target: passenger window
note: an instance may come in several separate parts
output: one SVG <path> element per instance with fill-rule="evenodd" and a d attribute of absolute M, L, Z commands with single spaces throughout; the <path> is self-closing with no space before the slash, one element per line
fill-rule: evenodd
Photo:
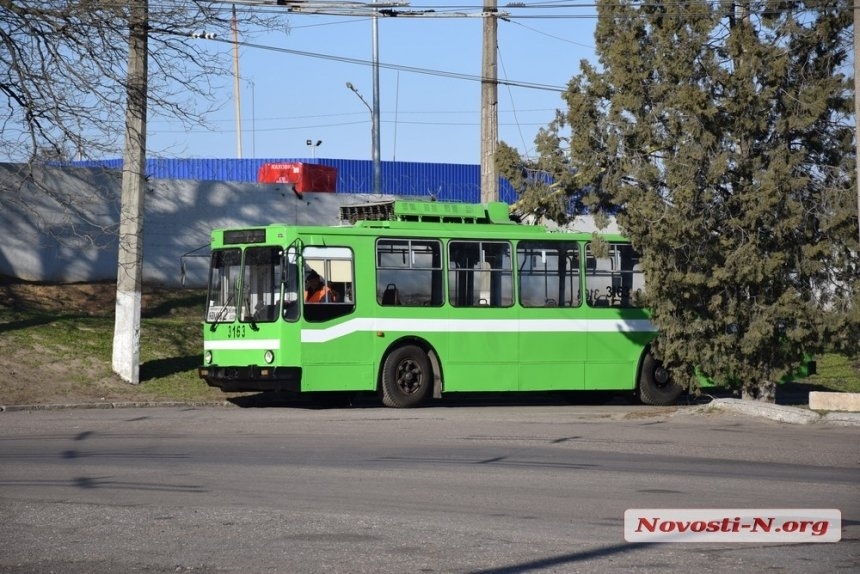
<path fill-rule="evenodd" d="M 520 241 L 517 247 L 517 257 L 520 305 L 524 307 L 576 307 L 581 304 L 580 289 L 580 265 L 579 246 L 576 242 L 548 241 Z"/>
<path fill-rule="evenodd" d="M 436 240 L 391 239 L 378 239 L 376 247 L 376 280 L 377 302 L 383 306 L 439 306 L 443 304 L 442 265 L 441 242 Z"/>
<path fill-rule="evenodd" d="M 511 249 L 509 242 L 478 241 L 450 241 L 449 248 L 448 288 L 452 305 L 459 307 L 507 307 L 513 305 L 513 287 Z"/>
<path fill-rule="evenodd" d="M 586 245 L 586 296 L 589 306 L 600 307 L 639 308 L 646 306 L 646 289 L 644 275 L 641 269 L 639 254 L 627 243 L 610 243 L 604 246 L 592 248 L 591 244 Z"/>

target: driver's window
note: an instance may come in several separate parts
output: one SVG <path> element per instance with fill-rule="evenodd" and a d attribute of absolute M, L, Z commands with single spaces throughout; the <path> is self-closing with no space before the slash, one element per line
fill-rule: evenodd
<path fill-rule="evenodd" d="M 304 287 L 302 295 L 305 318 L 310 321 L 322 321 L 347 314 L 354 310 L 354 258 L 351 249 L 343 247 L 304 247 L 302 261 L 302 275 Z"/>

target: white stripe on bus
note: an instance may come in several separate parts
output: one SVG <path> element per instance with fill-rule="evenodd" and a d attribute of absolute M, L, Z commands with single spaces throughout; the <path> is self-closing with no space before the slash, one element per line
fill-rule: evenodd
<path fill-rule="evenodd" d="M 280 339 L 264 339 L 260 340 L 252 339 L 228 339 L 230 340 L 212 341 L 204 341 L 204 350 L 276 350 L 280 349 Z"/>
<path fill-rule="evenodd" d="M 656 332 L 656 327 L 647 319 L 634 320 L 614 319 L 524 319 L 520 320 L 468 319 L 423 319 L 401 318 L 356 318 L 325 329 L 302 329 L 301 334 L 301 343 L 323 343 L 358 332 L 369 332 L 386 331 L 414 333 L 429 332 L 524 332 L 540 333 L 567 332 Z"/>
<path fill-rule="evenodd" d="M 325 329 L 302 329 L 301 334 L 301 343 L 325 343 L 358 332 L 369 332 L 386 331 L 416 333 L 421 332 L 519 332 L 542 333 L 565 332 L 656 332 L 656 327 L 647 319 L 634 320 L 612 319 L 539 319 L 507 320 L 482 319 L 478 320 L 466 319 L 418 319 L 396 318 L 356 318 Z M 205 341 L 203 350 L 280 350 L 280 339 L 231 339 L 220 341 Z"/>

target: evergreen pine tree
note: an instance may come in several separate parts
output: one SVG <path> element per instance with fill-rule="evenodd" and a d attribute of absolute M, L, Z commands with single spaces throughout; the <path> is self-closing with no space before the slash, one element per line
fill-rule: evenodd
<path fill-rule="evenodd" d="M 821 352 L 827 344 L 856 350 L 860 320 L 860 267 L 855 179 L 853 100 L 848 55 L 852 18 L 848 0 L 797 1 L 652 3 L 614 0 L 598 3 L 598 21 L 595 36 L 600 68 L 584 63 L 564 96 L 568 111 L 552 123 L 550 130 L 569 129 L 570 163 L 565 168 L 589 194 L 582 201 L 594 211 L 613 205 L 620 225 L 642 253 L 653 317 L 661 333 L 653 349 L 680 381 L 694 386 L 699 373 L 740 388 L 745 397 L 773 400 L 775 383 L 794 372 L 805 354 Z"/>

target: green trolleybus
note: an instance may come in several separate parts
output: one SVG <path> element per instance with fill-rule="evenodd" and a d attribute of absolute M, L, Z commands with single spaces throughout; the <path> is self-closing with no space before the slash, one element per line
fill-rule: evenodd
<path fill-rule="evenodd" d="M 645 403 L 660 405 L 675 402 L 682 390 L 648 350 L 656 332 L 643 303 L 646 286 L 637 253 L 622 235 L 603 235 L 598 249 L 591 234 L 556 232 L 512 222 L 505 203 L 479 205 L 437 202 L 400 201 L 341 208 L 341 218 L 351 223 L 338 226 L 271 226 L 214 230 L 204 328 L 204 357 L 198 373 L 208 384 L 226 391 L 377 392 L 386 406 L 411 407 L 448 392 L 606 391 L 635 393 Z"/>

